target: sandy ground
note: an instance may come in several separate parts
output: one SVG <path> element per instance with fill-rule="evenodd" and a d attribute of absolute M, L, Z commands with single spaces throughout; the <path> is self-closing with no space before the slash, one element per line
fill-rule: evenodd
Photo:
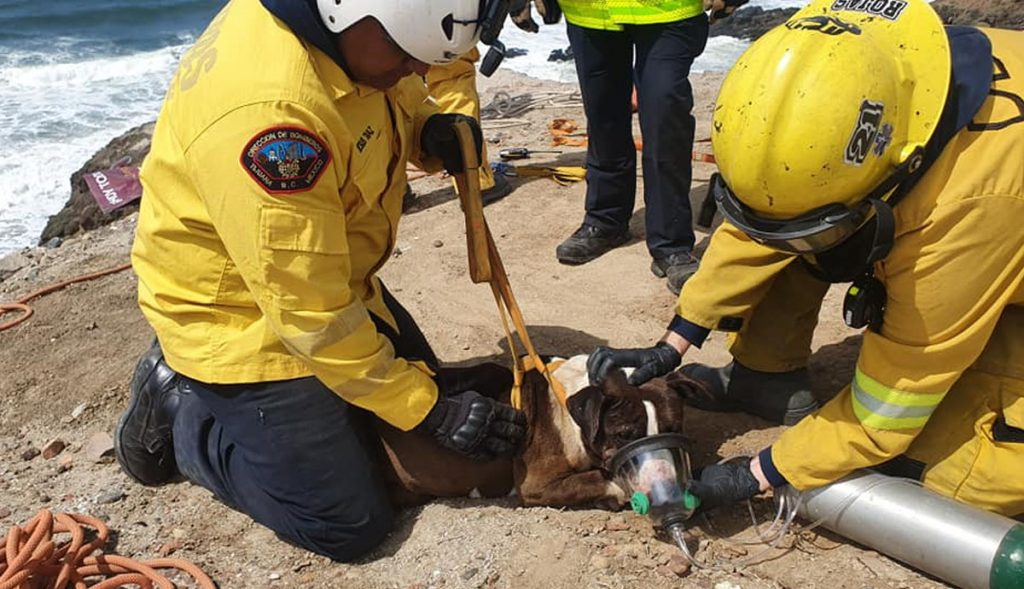
<path fill-rule="evenodd" d="M 678 576 L 674 548 L 656 537 L 646 519 L 626 513 L 517 507 L 514 501 L 446 500 L 403 513 L 397 530 L 375 553 L 357 565 L 338 565 L 281 543 L 271 533 L 211 499 L 208 492 L 184 483 L 151 490 L 130 483 L 109 457 L 96 457 L 127 399 L 127 383 L 135 361 L 153 335 L 135 306 L 135 276 L 124 273 L 70 288 L 37 301 L 31 321 L 0 336 L 0 526 L 22 522 L 42 508 L 89 513 L 104 518 L 117 532 L 115 550 L 136 558 L 153 558 L 160 550 L 198 562 L 224 587 L 483 588 L 665 588 L 766 589 L 770 588 L 891 589 L 944 587 L 888 559 L 827 534 L 791 534 L 777 551 L 740 543 L 755 538 L 745 509 L 738 508 L 696 521 L 692 530 L 699 557 L 707 562 L 756 557 L 753 564 L 724 564 Z M 645 345 L 657 338 L 671 317 L 674 298 L 651 272 L 643 238 L 643 204 L 639 201 L 632 225 L 634 241 L 590 264 L 574 268 L 558 265 L 553 250 L 582 220 L 584 185 L 562 187 L 547 179 L 514 179 L 515 193 L 485 209 L 535 339 L 543 352 L 565 355 L 588 351 L 598 344 Z M 508 358 L 489 289 L 468 280 L 462 215 L 446 180 L 427 178 L 412 183 L 419 197 L 401 225 L 396 256 L 381 272 L 385 281 L 419 321 L 443 359 L 459 363 Z M 131 217 L 105 228 L 67 241 L 59 250 L 28 249 L 32 264 L 0 284 L 0 300 L 11 300 L 39 286 L 88 271 L 120 264 L 127 259 L 135 217 Z M 697 464 L 758 450 L 781 432 L 754 418 L 692 411 L 687 416 L 688 433 L 697 443 L 694 460 Z M 859 336 L 841 324 L 838 291 L 832 291 L 823 309 L 812 364 L 816 391 L 825 398 L 850 379 Z M 584 121 L 581 108 L 535 110 L 525 116 L 531 124 L 485 132 L 499 146 L 549 147 L 545 123 L 555 116 Z M 568 88 L 503 72 L 484 83 L 484 103 L 499 89 L 515 94 Z M 721 76 L 696 77 L 698 137 L 706 137 L 712 100 Z M 719 363 L 727 360 L 722 336 L 717 335 L 687 359 Z M 692 197 L 698 204 L 714 166 L 697 164 Z M 69 447 L 52 460 L 32 454 L 56 437 Z M 584 151 L 573 147 L 543 163 L 581 164 Z M 758 503 L 759 518 L 767 519 L 771 501 Z M 100 436 L 98 451 L 89 441 Z M 698 234 L 703 249 L 707 234 Z"/>

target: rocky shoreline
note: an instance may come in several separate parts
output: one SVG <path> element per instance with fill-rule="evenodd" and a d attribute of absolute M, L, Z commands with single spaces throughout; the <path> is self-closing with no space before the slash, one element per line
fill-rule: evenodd
<path fill-rule="evenodd" d="M 93 200 L 83 178 L 86 173 L 109 168 L 126 159 L 135 164 L 139 164 L 148 152 L 154 123 L 147 123 L 126 132 L 101 149 L 70 177 L 71 195 L 62 210 L 51 217 L 39 239 L 39 244 L 57 244 L 60 240 L 83 231 L 88 231 L 112 222 L 136 211 L 139 204 L 133 203 L 109 213 L 104 213 Z M 1020 0 L 936 0 L 933 5 L 947 24 L 990 26 L 1014 29 L 1024 29 L 1024 1 Z M 792 8 L 767 10 L 754 6 L 746 6 L 739 9 L 730 17 L 714 24 L 711 30 L 713 36 L 725 35 L 745 39 L 753 39 L 785 21 L 796 9 Z"/>

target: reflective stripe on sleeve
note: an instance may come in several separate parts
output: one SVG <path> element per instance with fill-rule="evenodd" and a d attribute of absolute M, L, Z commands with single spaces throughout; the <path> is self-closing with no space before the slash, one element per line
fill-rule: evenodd
<path fill-rule="evenodd" d="M 852 402 L 854 411 L 861 423 L 872 428 L 886 430 L 918 429 L 923 427 L 942 399 L 945 394 L 914 393 L 887 387 L 863 373 L 858 366 L 852 385 Z"/>

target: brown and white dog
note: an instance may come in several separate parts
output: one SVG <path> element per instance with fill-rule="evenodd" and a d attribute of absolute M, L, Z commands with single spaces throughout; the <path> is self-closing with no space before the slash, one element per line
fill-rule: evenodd
<path fill-rule="evenodd" d="M 534 370 L 526 374 L 522 385 L 522 407 L 528 419 L 529 433 L 523 452 L 513 460 L 502 460 L 482 465 L 438 448 L 417 435 L 399 431 L 378 421 L 378 430 L 386 458 L 385 472 L 393 500 L 400 505 L 420 504 L 433 498 L 467 496 L 474 492 L 486 497 L 504 496 L 514 488 L 524 505 L 567 506 L 589 505 L 617 509 L 627 500 L 622 490 L 612 481 L 606 465 L 617 450 L 629 442 L 657 433 L 682 432 L 683 389 L 697 385 L 677 372 L 638 387 L 627 384 L 625 373 L 615 372 L 598 387 L 588 383 L 585 354 L 565 360 L 552 373 L 568 394 L 567 407 L 562 407 L 542 375 Z M 440 379 L 457 379 L 458 387 L 471 388 L 502 402 L 508 402 L 513 379 L 507 369 L 492 363 L 439 374 Z"/>

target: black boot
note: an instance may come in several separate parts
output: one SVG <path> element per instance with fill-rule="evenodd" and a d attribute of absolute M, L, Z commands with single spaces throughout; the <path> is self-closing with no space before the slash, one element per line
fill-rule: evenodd
<path fill-rule="evenodd" d="M 181 401 L 181 393 L 177 388 L 178 375 L 165 363 L 159 343 L 155 343 L 138 362 L 130 386 L 131 396 L 129 406 L 119 419 L 114 436 L 115 453 L 122 470 L 132 478 L 144 485 L 155 486 L 168 482 L 178 474 L 174 453 L 172 434 L 174 419 Z"/>
<path fill-rule="evenodd" d="M 660 278 L 667 278 L 667 286 L 671 292 L 678 295 L 683 285 L 699 269 L 699 260 L 689 253 L 671 254 L 664 258 L 653 259 L 651 266 L 651 272 Z"/>
<path fill-rule="evenodd" d="M 630 237 L 628 229 L 623 229 L 619 231 L 602 229 L 585 223 L 556 248 L 556 255 L 560 263 L 571 265 L 577 265 L 586 263 L 602 255 L 607 252 L 628 242 Z"/>
<path fill-rule="evenodd" d="M 782 373 L 771 373 L 752 370 L 735 361 L 725 366 L 716 368 L 701 364 L 690 364 L 683 367 L 680 371 L 704 385 L 703 390 L 686 398 L 687 404 L 703 410 L 726 412 L 743 412 L 755 415 L 775 424 L 794 425 L 801 419 L 817 410 L 819 405 L 811 392 L 809 376 L 806 368 Z"/>

